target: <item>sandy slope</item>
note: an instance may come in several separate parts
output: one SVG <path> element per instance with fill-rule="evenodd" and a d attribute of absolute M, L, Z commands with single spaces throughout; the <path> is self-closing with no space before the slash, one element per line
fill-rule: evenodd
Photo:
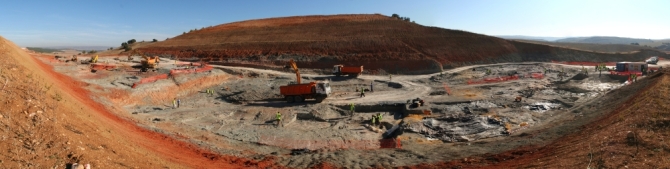
<path fill-rule="evenodd" d="M 6 106 L 14 105 L 26 108 L 6 109 L 1 112 L 3 117 L 0 121 L 2 128 L 3 135 L 1 143 L 8 153 L 0 158 L 3 166 L 47 168 L 74 162 L 89 163 L 95 167 L 108 168 L 137 167 L 142 168 L 161 168 L 165 167 L 174 168 L 245 168 L 264 164 L 256 162 L 233 157 L 214 154 L 195 146 L 137 126 L 131 121 L 117 117 L 106 109 L 102 104 L 92 101 L 88 92 L 80 87 L 88 85 L 61 74 L 54 72 L 50 66 L 38 61 L 9 41 L 0 38 L 0 53 L 5 60 L 2 67 L 2 77 L 8 82 L 4 83 L 2 102 Z M 33 120 L 31 123 L 20 122 Z M 19 146 L 29 144 L 29 146 Z"/>

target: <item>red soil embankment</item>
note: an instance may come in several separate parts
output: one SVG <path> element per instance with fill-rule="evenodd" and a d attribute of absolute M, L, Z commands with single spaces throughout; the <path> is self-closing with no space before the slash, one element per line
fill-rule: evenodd
<path fill-rule="evenodd" d="M 152 164 L 165 164 L 166 162 L 179 164 L 193 168 L 264 168 L 268 167 L 281 168 L 280 166 L 273 166 L 275 161 L 271 158 L 267 158 L 263 161 L 256 161 L 232 156 L 220 155 L 212 151 L 200 148 L 195 145 L 177 140 L 166 135 L 159 133 L 137 126 L 134 122 L 117 116 L 108 110 L 103 104 L 93 101 L 92 93 L 83 88 L 90 84 L 75 80 L 68 76 L 55 72 L 52 66 L 42 62 L 35 58 L 28 55 L 13 44 L 9 45 L 5 44 L 5 40 L 0 37 L 0 46 L 3 56 L 7 53 L 11 55 L 20 55 L 24 57 L 11 56 L 18 58 L 21 63 L 30 69 L 31 75 L 25 78 L 33 77 L 33 73 L 44 77 L 47 82 L 53 83 L 53 87 L 63 93 L 56 93 L 57 98 L 73 98 L 68 102 L 60 102 L 60 104 L 67 104 L 68 107 L 75 105 L 82 106 L 82 110 L 86 109 L 90 111 L 83 111 L 80 113 L 86 113 L 85 117 L 89 120 L 97 121 L 87 126 L 81 127 L 79 123 L 65 128 L 79 134 L 86 134 L 80 131 L 85 131 L 90 132 L 86 137 L 74 142 L 81 143 L 81 142 L 95 144 L 90 139 L 102 139 L 98 134 L 105 135 L 108 133 L 115 135 L 106 137 L 120 139 L 113 142 L 103 149 L 110 149 L 119 151 L 131 146 L 133 151 L 138 148 L 147 150 L 142 155 L 136 154 L 125 158 L 141 159 L 145 159 L 144 164 L 130 163 L 134 166 L 144 166 L 150 168 L 158 166 L 148 167 Z M 68 119 L 58 123 L 68 123 L 68 121 L 78 118 L 83 115 L 78 114 Z M 117 145 L 118 142 L 130 142 L 132 145 Z M 52 164 L 40 164 L 39 166 L 47 166 L 51 167 Z M 118 153 L 129 155 L 129 152 L 120 152 Z M 71 158 L 69 157 L 58 157 L 54 156 L 53 158 Z M 79 130 L 73 128 L 72 126 L 78 126 Z M 40 133 L 43 135 L 49 135 L 49 133 Z M 41 134 L 39 133 L 33 133 L 29 135 Z M 82 146 L 76 149 L 84 149 Z M 96 154 L 92 157 L 99 157 Z M 72 157 L 81 160 L 82 158 Z M 88 135 L 95 136 L 89 138 Z M 96 152 L 87 152 L 90 154 Z M 7 49 L 12 47 L 15 49 Z M 95 147 L 91 149 L 99 149 Z M 107 140 L 101 142 L 107 142 Z"/>
<path fill-rule="evenodd" d="M 585 125 L 566 131 L 555 130 L 557 127 L 536 131 L 542 133 L 527 133 L 530 138 L 546 133 L 557 132 L 564 132 L 568 134 L 557 139 L 546 145 L 529 145 L 498 154 L 486 154 L 453 161 L 404 167 L 401 168 L 665 168 L 670 167 L 670 149 L 666 140 L 670 134 L 670 105 L 668 101 L 670 97 L 670 71 L 664 71 L 650 76 L 643 80 L 621 88 L 614 92 L 597 105 L 591 105 L 571 112 L 592 114 L 600 111 L 604 111 L 592 120 L 587 120 Z M 581 120 L 574 118 L 571 123 Z"/>
<path fill-rule="evenodd" d="M 55 72 L 51 66 L 34 60 L 45 72 L 53 77 L 55 81 L 59 83 L 63 90 L 74 96 L 80 102 L 92 108 L 93 112 L 104 118 L 100 120 L 107 121 L 118 129 L 117 131 L 136 143 L 146 148 L 171 161 L 198 168 L 231 168 L 250 167 L 260 165 L 267 165 L 268 162 L 258 162 L 231 156 L 219 155 L 211 151 L 202 149 L 194 145 L 180 141 L 160 133 L 155 132 L 138 126 L 129 120 L 120 118 L 107 110 L 104 105 L 93 101 L 90 97 L 90 93 L 81 87 L 88 85 L 75 80 L 68 76 Z"/>

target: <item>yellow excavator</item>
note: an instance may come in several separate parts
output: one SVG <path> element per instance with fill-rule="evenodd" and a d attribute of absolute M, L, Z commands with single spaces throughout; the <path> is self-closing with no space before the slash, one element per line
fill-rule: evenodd
<path fill-rule="evenodd" d="M 147 71 L 147 69 L 155 69 L 157 66 L 159 62 L 159 57 L 157 56 L 149 57 L 142 55 L 143 59 L 141 62 L 142 67 L 142 71 Z"/>
<path fill-rule="evenodd" d="M 94 55 L 96 56 L 90 56 L 92 57 L 88 60 L 83 60 L 82 59 L 81 64 L 84 64 L 97 63 L 98 59 L 98 55 Z"/>

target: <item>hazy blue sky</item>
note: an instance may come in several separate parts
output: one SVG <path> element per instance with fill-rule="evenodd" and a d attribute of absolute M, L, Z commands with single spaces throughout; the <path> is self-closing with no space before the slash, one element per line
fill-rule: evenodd
<path fill-rule="evenodd" d="M 303 15 L 378 13 L 389 15 L 396 13 L 402 16 L 406 16 L 423 25 L 463 30 L 490 35 L 517 35 L 562 37 L 567 36 L 613 36 L 655 39 L 670 38 L 670 0 L 554 0 L 425 0 L 413 1 L 385 0 L 381 1 L 365 0 L 306 0 L 302 1 L 282 0 L 255 0 L 225 1 L 221 0 L 203 1 L 140 0 L 132 1 L 117 0 L 109 1 L 92 0 L 88 1 L 63 0 L 25 1 L 14 0 L 3 2 L 0 8 L 0 35 L 22 46 L 118 46 L 123 42 L 133 38 L 139 41 L 156 39 L 161 40 L 178 35 L 191 29 L 250 19 Z"/>

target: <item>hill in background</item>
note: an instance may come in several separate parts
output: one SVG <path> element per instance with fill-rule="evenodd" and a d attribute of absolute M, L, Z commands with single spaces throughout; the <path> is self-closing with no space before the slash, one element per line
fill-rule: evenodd
<path fill-rule="evenodd" d="M 541 44 L 572 49 L 587 51 L 595 52 L 612 53 L 624 53 L 633 52 L 641 50 L 653 50 L 654 48 L 644 46 L 624 44 L 607 44 L 585 43 L 576 43 L 554 42 L 544 41 L 522 40 L 515 40 L 517 41 L 529 43 Z"/>
<path fill-rule="evenodd" d="M 32 47 L 26 47 L 26 49 L 37 52 L 42 53 L 49 53 L 58 52 L 62 52 L 62 50 L 51 48 Z"/>
<path fill-rule="evenodd" d="M 504 38 L 502 39 L 519 40 L 524 40 L 543 41 L 554 41 L 559 39 L 563 39 L 566 37 L 550 37 L 532 36 L 514 35 L 495 35 L 495 37 Z"/>
<path fill-rule="evenodd" d="M 628 54 L 612 54 L 570 49 L 547 45 L 514 41 L 462 31 L 433 27 L 429 27 L 379 14 L 361 15 L 301 16 L 253 20 L 229 23 L 192 31 L 161 42 L 152 43 L 136 49 L 147 54 L 184 59 L 202 59 L 222 63 L 240 63 L 271 67 L 283 67 L 290 58 L 296 60 L 302 68 L 331 69 L 334 64 L 364 65 L 367 70 L 381 70 L 393 73 L 409 74 L 438 72 L 445 68 L 467 65 L 487 63 L 534 61 L 592 61 L 596 62 L 625 60 L 630 61 L 642 60 L 650 56 L 665 56 L 665 54 L 654 50 L 646 50 Z"/>
<path fill-rule="evenodd" d="M 599 36 L 595 36 L 593 37 L 576 37 L 561 39 L 556 40 L 556 42 L 573 43 L 585 43 L 606 44 L 626 44 L 637 43 L 641 44 L 648 43 L 652 43 L 655 41 L 648 39 L 637 39 L 633 38 L 615 37 Z"/>

